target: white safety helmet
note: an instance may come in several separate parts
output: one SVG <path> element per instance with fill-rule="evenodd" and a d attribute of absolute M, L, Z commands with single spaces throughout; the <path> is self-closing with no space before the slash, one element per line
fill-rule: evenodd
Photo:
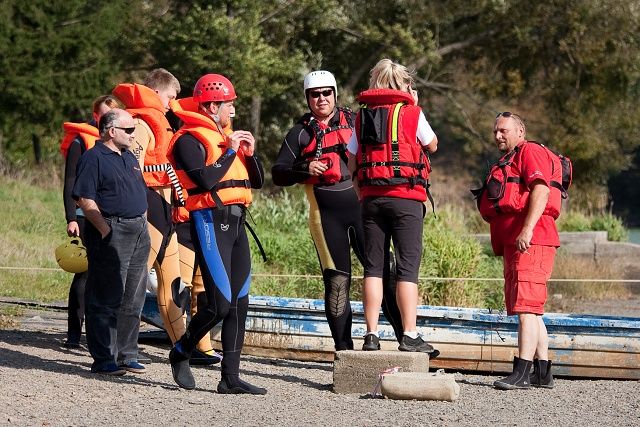
<path fill-rule="evenodd" d="M 158 282 L 157 274 L 155 269 L 151 268 L 148 272 L 147 289 L 147 291 L 153 294 L 157 294 Z"/>
<path fill-rule="evenodd" d="M 304 79 L 304 93 L 306 98 L 307 90 L 320 87 L 332 87 L 334 91 L 334 94 L 337 100 L 337 86 L 336 81 L 334 76 L 331 72 L 323 70 L 316 70 L 318 71 L 313 71 L 307 74 Z"/>

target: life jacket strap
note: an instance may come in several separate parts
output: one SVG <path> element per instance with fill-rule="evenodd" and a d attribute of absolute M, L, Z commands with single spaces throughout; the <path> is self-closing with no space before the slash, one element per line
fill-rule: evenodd
<path fill-rule="evenodd" d="M 177 206 L 184 206 L 186 202 L 184 195 L 183 189 L 178 179 L 174 169 L 170 163 L 164 163 L 166 164 L 150 165 L 146 165 L 142 168 L 144 172 L 166 172 L 171 184 L 174 189 L 177 200 Z"/>

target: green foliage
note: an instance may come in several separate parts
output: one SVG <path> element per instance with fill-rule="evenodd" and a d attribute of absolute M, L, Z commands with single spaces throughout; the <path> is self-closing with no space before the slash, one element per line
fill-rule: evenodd
<path fill-rule="evenodd" d="M 420 274 L 424 276 L 451 278 L 467 277 L 471 278 L 488 277 L 501 277 L 501 264 L 485 253 L 476 239 L 462 232 L 464 221 L 460 212 L 450 208 L 439 209 L 438 217 L 431 215 L 427 216 L 424 226 L 423 253 Z M 419 288 L 422 299 L 426 304 L 460 306 L 475 306 L 497 308 L 501 305 L 501 283 L 488 281 L 427 281 L 421 282 Z"/>
<path fill-rule="evenodd" d="M 597 214 L 587 214 L 580 212 L 570 211 L 567 213 L 563 213 L 559 219 L 558 226 L 560 231 L 607 231 L 607 236 L 609 241 L 624 241 L 628 240 L 628 231 L 620 218 L 608 212 Z"/>
<path fill-rule="evenodd" d="M 251 241 L 254 280 L 252 286 L 252 294 L 298 297 L 321 298 L 325 294 L 322 279 L 318 278 L 261 277 L 260 274 L 305 275 L 321 275 L 318 260 L 307 226 L 308 206 L 304 194 L 300 191 L 286 189 L 279 193 L 269 196 L 258 193 L 250 210 L 249 222 L 254 226 L 267 255 L 267 263 L 262 261 L 255 242 Z"/>
<path fill-rule="evenodd" d="M 101 6 L 81 0 L 37 0 L 28 2 L 13 0 L 6 0 L 0 12 L 0 66 L 3 71 L 0 75 L 0 138 L 9 161 L 19 167 L 27 166 L 33 137 L 42 139 L 44 159 L 52 158 L 57 150 L 56 143 L 61 135 L 61 123 L 69 120 L 82 121 L 89 120 L 92 100 L 98 96 L 109 92 L 117 80 L 117 75 L 124 66 L 117 53 L 122 49 L 122 38 L 130 26 L 129 13 L 136 13 L 137 7 L 127 0 L 114 0 Z"/>
<path fill-rule="evenodd" d="M 437 163 L 453 157 L 464 169 L 476 175 L 496 154 L 491 141 L 491 128 L 496 111 L 516 110 L 527 120 L 529 136 L 564 152 L 574 160 L 576 184 L 604 185 L 610 177 L 630 168 L 639 144 L 640 105 L 636 102 L 640 86 L 640 2 L 604 0 L 530 2 L 438 0 L 429 2 L 374 0 L 364 2 L 267 0 L 262 2 L 243 0 L 133 2 L 126 0 L 92 3 L 80 0 L 24 1 L 6 0 L 0 13 L 0 110 L 0 162 L 21 169 L 30 165 L 32 138 L 41 138 L 44 160 L 58 159 L 56 147 L 62 122 L 88 120 L 91 101 L 123 81 L 140 81 L 146 72 L 161 65 L 174 73 L 183 84 L 182 96 L 188 96 L 196 79 L 205 72 L 220 72 L 230 77 L 239 91 L 237 129 L 249 129 L 260 137 L 260 150 L 268 167 L 287 129 L 306 108 L 300 85 L 306 71 L 321 68 L 333 70 L 339 83 L 340 103 L 356 107 L 355 95 L 368 84 L 368 71 L 381 57 L 389 57 L 416 69 L 420 103 L 441 140 L 446 142 L 433 160 Z"/>
<path fill-rule="evenodd" d="M 304 193 L 298 187 L 270 195 L 259 192 L 251 208 L 251 216 L 255 220 L 256 230 L 267 253 L 268 263 L 263 263 L 255 245 L 251 241 L 254 272 L 253 294 L 260 294 L 284 296 L 322 298 L 324 291 L 321 278 L 263 278 L 261 274 L 271 274 L 320 275 L 318 260 L 308 229 L 307 221 L 308 207 Z M 420 277 L 501 277 L 501 264 L 498 259 L 489 255 L 473 237 L 466 235 L 463 215 L 459 210 L 445 207 L 439 211 L 437 218 L 429 214 L 425 222 L 423 255 L 420 270 Z M 502 283 L 493 281 L 437 281 L 428 280 L 420 282 L 419 287 L 422 302 L 426 304 L 500 308 L 502 299 Z M 354 298 L 360 298 L 360 285 L 355 281 L 351 288 Z M 354 275 L 361 274 L 362 270 L 358 261 L 353 259 Z"/>

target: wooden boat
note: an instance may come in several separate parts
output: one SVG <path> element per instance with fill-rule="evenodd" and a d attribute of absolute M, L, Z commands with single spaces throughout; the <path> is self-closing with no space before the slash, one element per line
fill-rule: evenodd
<path fill-rule="evenodd" d="M 543 316 L 549 335 L 550 358 L 554 361 L 554 373 L 560 376 L 640 380 L 640 318 L 551 313 Z M 517 317 L 507 317 L 504 312 L 471 308 L 420 306 L 418 310 L 418 331 L 442 353 L 437 359 L 432 360 L 429 366 L 453 371 L 511 372 L 513 356 L 517 353 Z M 301 360 L 334 361 L 334 346 L 326 319 L 323 300 L 251 296 L 247 321 L 244 353 L 263 356 Z M 356 348 L 361 346 L 365 328 L 362 303 L 352 302 L 353 316 L 353 334 Z M 162 322 L 158 313 L 155 297 L 149 293 L 143 312 L 143 320 L 160 327 Z M 382 350 L 397 350 L 397 344 L 391 326 L 382 320 L 380 328 Z M 218 327 L 212 333 L 213 341 L 220 345 L 220 331 Z"/>

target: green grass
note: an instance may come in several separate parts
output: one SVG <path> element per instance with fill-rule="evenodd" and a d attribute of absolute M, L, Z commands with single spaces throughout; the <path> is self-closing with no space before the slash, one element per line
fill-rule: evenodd
<path fill-rule="evenodd" d="M 3 269 L 0 278 L 0 289 L 3 296 L 48 302 L 65 300 L 72 275 L 61 271 L 49 271 L 29 270 L 29 268 L 58 268 L 53 254 L 55 247 L 66 240 L 66 227 L 62 202 L 61 191 L 33 186 L 19 180 L 3 177 L 0 181 L 0 210 L 3 214 L 3 220 L 0 224 L 0 257 L 3 267 L 16 267 L 24 270 Z"/>
<path fill-rule="evenodd" d="M 4 219 L 0 224 L 0 253 L 3 267 L 12 267 L 17 269 L 3 269 L 0 275 L 0 296 L 45 302 L 66 301 L 72 274 L 58 270 L 53 254 L 54 248 L 67 239 L 59 179 L 47 184 L 33 179 L 0 177 L 0 209 Z M 254 279 L 251 294 L 291 297 L 322 298 L 324 294 L 322 279 L 308 276 L 320 275 L 318 259 L 307 226 L 308 208 L 305 195 L 299 187 L 275 193 L 257 192 L 248 219 L 255 229 L 267 253 L 268 261 L 263 262 L 251 237 Z M 450 206 L 439 206 L 436 217 L 429 212 L 425 220 L 423 239 L 424 247 L 420 273 L 421 277 L 449 277 L 495 278 L 502 276 L 502 259 L 493 256 L 489 248 L 484 247 L 468 234 L 479 225 L 477 212 Z M 499 308 L 503 306 L 502 281 L 452 281 L 429 279 L 419 281 L 420 303 L 438 305 Z M 563 216 L 562 226 L 564 230 L 589 230 L 599 227 L 619 236 L 626 231 L 618 219 L 610 215 L 592 216 L 573 213 Z M 559 257 L 554 277 L 597 277 L 598 272 L 581 265 L 573 259 Z M 557 289 L 567 294 L 573 293 L 604 297 L 616 292 L 615 287 L 600 286 L 601 291 L 585 291 L 585 286 L 566 284 Z M 352 299 L 361 300 L 361 280 L 353 280 Z M 362 275 L 362 266 L 352 256 L 353 276 Z M 608 277 L 617 278 L 615 269 L 599 268 Z M 304 277 L 264 277 L 263 275 L 301 275 Z"/>

